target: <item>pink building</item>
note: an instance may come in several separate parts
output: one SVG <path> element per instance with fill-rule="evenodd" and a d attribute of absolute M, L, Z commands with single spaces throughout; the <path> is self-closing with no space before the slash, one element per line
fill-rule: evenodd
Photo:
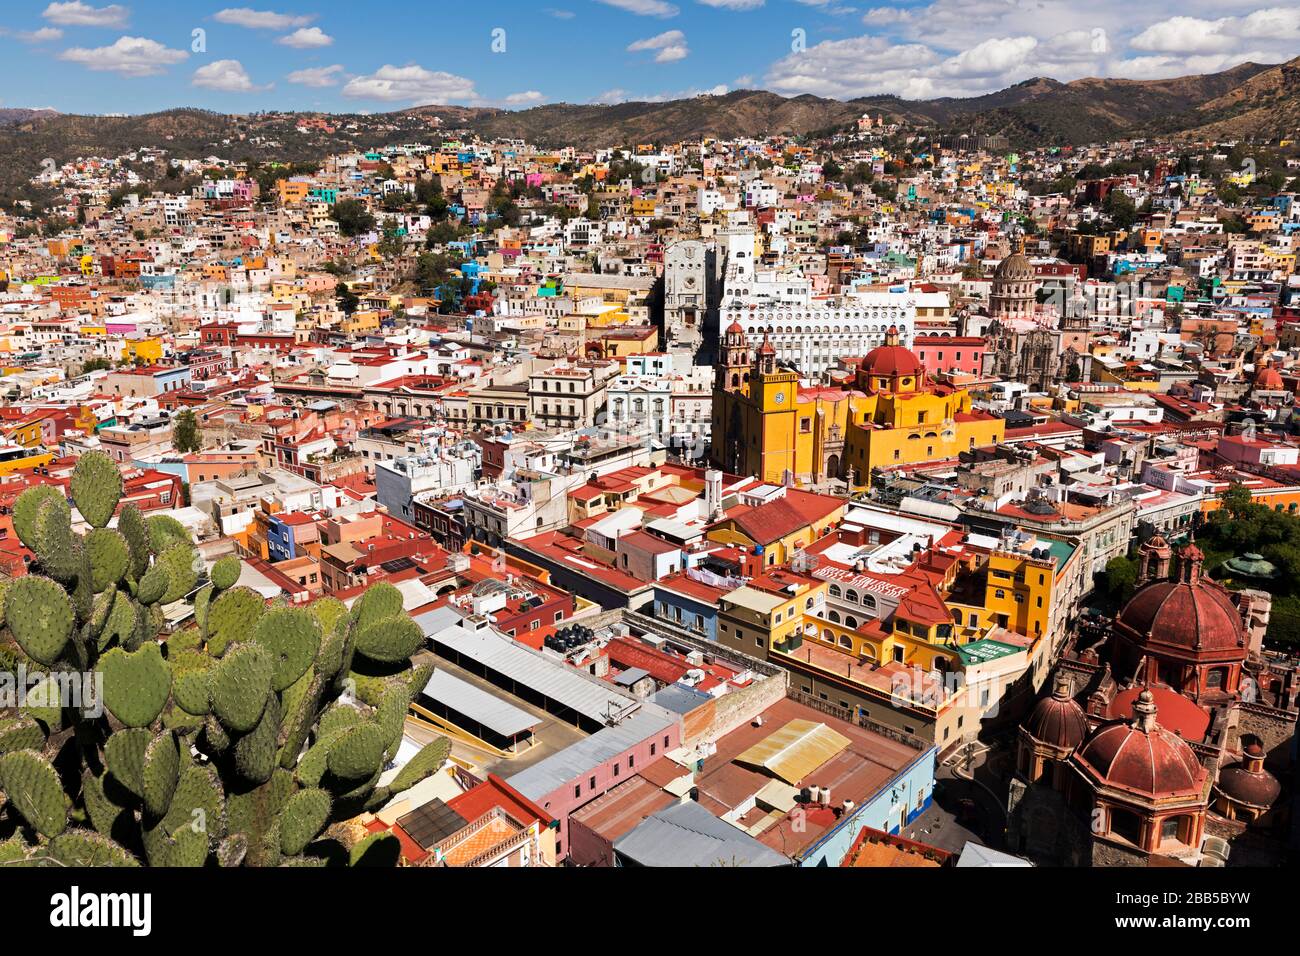
<path fill-rule="evenodd" d="M 924 367 L 931 372 L 953 372 L 977 376 L 982 374 L 983 361 L 988 342 L 982 337 L 960 337 L 945 335 L 922 335 L 915 337 L 912 349 Z"/>
<path fill-rule="evenodd" d="M 563 862 L 569 851 L 569 815 L 635 775 L 642 769 L 680 745 L 680 722 L 658 708 L 647 707 L 620 723 L 603 729 L 509 778 L 510 786 L 543 808 L 558 824 L 556 859 Z"/>

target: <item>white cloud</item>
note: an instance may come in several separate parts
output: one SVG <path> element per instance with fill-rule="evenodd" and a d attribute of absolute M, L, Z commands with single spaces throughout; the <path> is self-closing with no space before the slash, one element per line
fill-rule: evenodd
<path fill-rule="evenodd" d="M 671 30 L 653 37 L 636 41 L 627 47 L 628 52 L 656 51 L 655 62 L 661 63 L 676 62 L 684 59 L 690 54 L 685 35 L 681 30 Z"/>
<path fill-rule="evenodd" d="M 1021 37 L 991 38 L 960 54 L 942 63 L 941 70 L 944 75 L 955 77 L 986 77 L 1001 76 L 1023 65 L 1032 51 L 1039 45 L 1035 37 L 1023 36 Z"/>
<path fill-rule="evenodd" d="M 54 2 L 49 4 L 41 15 L 53 23 L 65 26 L 116 27 L 125 26 L 129 16 L 129 10 L 125 6 L 114 4 L 99 8 L 94 7 L 79 0 L 71 0 L 71 2 Z"/>
<path fill-rule="evenodd" d="M 510 105 L 524 105 L 538 103 L 545 99 L 544 95 L 540 92 L 535 90 L 528 91 L 512 94 L 505 98 L 505 102 Z"/>
<path fill-rule="evenodd" d="M 0 27 L 0 35 L 9 35 L 24 43 L 37 44 L 58 41 L 64 36 L 64 31 L 60 29 L 51 27 L 45 27 L 30 31 L 11 31 Z"/>
<path fill-rule="evenodd" d="M 706 6 L 736 11 L 746 11 L 756 9 L 764 6 L 765 0 L 698 0 L 698 2 Z"/>
<path fill-rule="evenodd" d="M 1221 31 L 1228 18 L 1213 21 L 1183 16 L 1176 16 L 1152 25 L 1133 38 L 1129 45 L 1139 50 L 1170 52 L 1213 52 L 1231 49 L 1235 41 Z"/>
<path fill-rule="evenodd" d="M 122 36 L 113 45 L 96 48 L 71 48 L 59 54 L 59 59 L 80 64 L 91 70 L 115 72 L 127 77 L 143 77 L 164 73 L 166 67 L 187 59 L 190 54 L 181 50 L 171 49 L 151 39 L 138 37 Z"/>
<path fill-rule="evenodd" d="M 283 30 L 306 26 L 317 18 L 313 15 L 302 15 L 288 14 L 271 11 L 260 11 L 245 7 L 240 8 L 227 8 L 217 12 L 213 17 L 217 22 L 244 27 L 250 29 Z"/>
<path fill-rule="evenodd" d="M 289 73 L 286 78 L 289 82 L 300 85 L 319 88 L 329 87 L 338 85 L 344 78 L 344 67 L 338 63 L 330 66 L 322 67 L 306 68 Z"/>
<path fill-rule="evenodd" d="M 352 78 L 343 88 L 342 95 L 349 98 L 428 105 L 473 101 L 479 98 L 472 80 L 442 71 L 431 71 L 413 64 L 401 67 L 386 64 L 372 74 Z"/>
<path fill-rule="evenodd" d="M 598 0 L 596 1 L 637 15 L 667 18 L 676 16 L 680 11 L 678 7 L 664 0 Z"/>
<path fill-rule="evenodd" d="M 254 83 L 239 60 L 223 59 L 204 65 L 196 70 L 192 79 L 192 85 L 199 87 L 228 92 L 250 93 L 268 90 L 270 86 L 259 86 Z"/>
<path fill-rule="evenodd" d="M 1155 55 L 1136 57 L 1118 61 L 1115 65 L 1115 75 L 1133 79 L 1159 79 L 1218 72 L 1248 61 L 1261 62 L 1270 62 L 1270 54 L 1263 51 L 1247 51 L 1239 54 L 1171 55 Z"/>
<path fill-rule="evenodd" d="M 279 38 L 276 42 L 280 44 L 300 49 L 321 48 L 334 44 L 334 38 L 326 34 L 318 27 L 309 28 L 301 28 L 290 34 Z"/>
<path fill-rule="evenodd" d="M 1213 20 L 1184 16 L 1175 16 L 1151 25 L 1132 39 L 1131 46 L 1137 50 L 1174 53 L 1218 53 L 1241 50 L 1246 40 L 1292 41 L 1300 39 L 1300 9 L 1269 8 L 1255 11 L 1244 17 L 1221 17 Z"/>

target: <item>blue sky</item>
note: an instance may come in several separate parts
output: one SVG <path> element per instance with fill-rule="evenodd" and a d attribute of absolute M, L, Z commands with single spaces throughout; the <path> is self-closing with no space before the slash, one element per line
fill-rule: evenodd
<path fill-rule="evenodd" d="M 187 105 L 240 113 L 265 108 L 376 112 L 429 102 L 520 108 L 546 102 L 616 102 L 631 99 L 661 99 L 746 88 L 839 97 L 891 93 L 911 98 L 976 95 L 1040 74 L 1066 80 L 1087 76 L 1154 78 L 1220 70 L 1247 60 L 1278 63 L 1300 52 L 1300 4 L 1271 5 L 1265 0 L 1088 0 L 869 0 L 861 4 L 826 0 L 487 0 L 471 3 L 442 0 L 273 0 L 248 6 L 156 0 L 6 0 L 0 13 L 0 107 L 48 107 L 69 113 L 136 113 Z"/>

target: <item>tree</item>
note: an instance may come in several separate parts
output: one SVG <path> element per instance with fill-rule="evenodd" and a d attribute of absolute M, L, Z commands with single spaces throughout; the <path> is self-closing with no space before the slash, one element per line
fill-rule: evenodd
<path fill-rule="evenodd" d="M 433 673 L 432 664 L 414 665 L 410 658 L 423 642 L 422 630 L 404 612 L 401 592 L 386 582 L 364 591 L 351 610 L 331 596 L 306 607 L 268 606 L 259 592 L 237 585 L 242 562 L 230 554 L 207 569 L 185 526 L 168 515 L 143 516 L 132 503 L 122 508 L 116 530 L 107 527 L 121 503 L 123 484 L 117 464 L 104 453 L 83 454 L 70 479 L 71 500 L 91 530 L 83 536 L 73 529 L 68 501 L 50 485 L 28 488 L 13 504 L 14 531 L 35 556 L 27 575 L 5 585 L 6 628 L 0 635 L 0 660 L 8 671 L 21 665 L 50 674 L 96 674 L 98 690 L 86 698 L 46 686 L 43 697 L 32 692 L 0 725 L 0 865 L 161 866 L 395 865 L 401 849 L 390 833 L 372 835 L 348 847 L 339 824 L 383 806 L 442 767 L 451 748 L 444 737 L 424 747 L 383 787 L 377 781 L 402 744 L 406 710 Z M 164 605 L 191 605 L 193 625 L 163 637 Z"/>
<path fill-rule="evenodd" d="M 339 305 L 340 310 L 349 316 L 353 315 L 358 309 L 360 304 L 360 299 L 349 287 L 345 282 L 339 282 L 335 288 L 335 295 Z"/>
<path fill-rule="evenodd" d="M 376 222 L 375 218 L 360 200 L 346 199 L 338 202 L 331 208 L 331 216 L 339 225 L 341 234 L 350 238 L 369 232 L 375 227 Z"/>
<path fill-rule="evenodd" d="M 1127 602 L 1135 592 L 1138 568 L 1136 561 L 1125 556 L 1118 556 L 1108 562 L 1105 569 L 1106 590 L 1111 599 L 1119 606 Z"/>
<path fill-rule="evenodd" d="M 184 409 L 178 413 L 174 421 L 172 434 L 173 444 L 177 451 L 186 454 L 200 451 L 202 443 L 195 414 L 191 409 Z"/>
<path fill-rule="evenodd" d="M 1235 481 L 1221 494 L 1221 507 L 1235 519 L 1243 516 L 1253 503 L 1250 491 L 1241 482 Z"/>

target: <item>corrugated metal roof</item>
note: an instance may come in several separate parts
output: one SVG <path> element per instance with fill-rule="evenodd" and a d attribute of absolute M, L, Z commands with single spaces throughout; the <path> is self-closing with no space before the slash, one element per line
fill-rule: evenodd
<path fill-rule="evenodd" d="M 542 720 L 498 697 L 445 671 L 435 670 L 423 691 L 424 695 L 507 738 L 524 732 L 540 724 Z"/>
<path fill-rule="evenodd" d="M 704 867 L 727 866 L 762 867 L 791 866 L 791 860 L 732 825 L 716 817 L 698 803 L 686 801 L 651 815 L 638 826 L 617 840 L 614 845 L 616 852 L 642 866 L 667 867 Z"/>
<path fill-rule="evenodd" d="M 618 725 L 605 728 L 509 778 L 506 782 L 531 800 L 539 800 L 570 781 L 588 775 L 595 768 L 671 726 L 673 721 L 657 710 L 640 712 Z"/>
<path fill-rule="evenodd" d="M 439 608 L 415 618 L 428 638 L 451 648 L 458 653 L 587 717 L 603 724 L 612 715 L 634 704 L 635 700 L 604 683 L 584 675 L 487 627 L 480 630 L 470 630 L 464 627 L 460 617 L 446 608 Z"/>
<path fill-rule="evenodd" d="M 735 759 L 736 763 L 763 768 L 791 785 L 795 785 L 851 744 L 850 740 L 823 724 L 801 719 L 791 721 L 779 730 L 749 748 Z"/>

